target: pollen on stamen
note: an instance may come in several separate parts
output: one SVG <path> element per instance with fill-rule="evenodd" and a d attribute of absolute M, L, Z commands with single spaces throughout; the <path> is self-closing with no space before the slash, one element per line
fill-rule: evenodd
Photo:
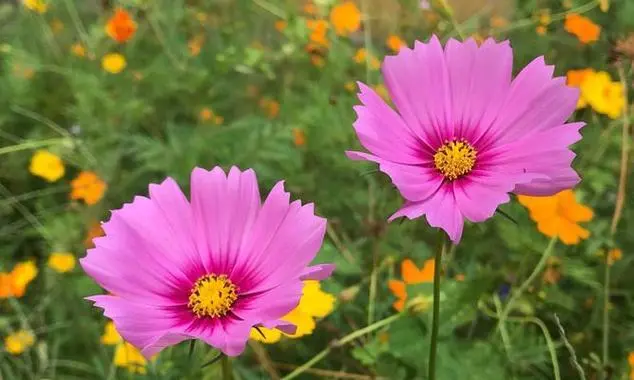
<path fill-rule="evenodd" d="M 188 307 L 198 318 L 209 317 L 215 318 L 224 316 L 230 311 L 233 304 L 237 299 L 237 288 L 226 275 L 222 275 L 208 274 L 198 279 L 190 291 Z"/>
<path fill-rule="evenodd" d="M 437 150 L 433 157 L 435 166 L 438 171 L 440 171 L 447 180 L 452 181 L 471 172 L 475 164 L 477 156 L 477 152 L 476 149 L 464 140 L 456 140 L 452 141 L 447 141 L 439 148 Z"/>

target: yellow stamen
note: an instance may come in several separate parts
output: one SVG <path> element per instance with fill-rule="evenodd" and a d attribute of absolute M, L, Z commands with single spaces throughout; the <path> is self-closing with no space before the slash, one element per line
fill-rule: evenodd
<path fill-rule="evenodd" d="M 226 315 L 230 310 L 237 297 L 237 287 L 224 275 L 207 274 L 198 279 L 190 292 L 188 307 L 198 318 L 207 317 L 218 317 Z"/>
<path fill-rule="evenodd" d="M 452 181 L 463 175 L 468 174 L 473 168 L 476 162 L 477 152 L 469 143 L 464 140 L 458 140 L 454 141 L 448 141 L 439 148 L 434 155 L 434 162 L 436 169 L 440 171 L 447 180 Z"/>

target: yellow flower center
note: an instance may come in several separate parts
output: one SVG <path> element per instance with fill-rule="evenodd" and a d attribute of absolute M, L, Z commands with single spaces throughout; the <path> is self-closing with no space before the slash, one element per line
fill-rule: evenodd
<path fill-rule="evenodd" d="M 473 168 L 476 162 L 477 152 L 469 143 L 464 140 L 455 140 L 457 141 L 446 142 L 439 148 L 434 155 L 434 162 L 436 169 L 440 171 L 447 180 L 452 181 L 463 175 L 468 174 Z"/>
<path fill-rule="evenodd" d="M 226 315 L 237 298 L 237 287 L 224 275 L 207 274 L 198 279 L 191 290 L 188 305 L 189 309 L 199 318 L 206 317 L 218 317 Z"/>

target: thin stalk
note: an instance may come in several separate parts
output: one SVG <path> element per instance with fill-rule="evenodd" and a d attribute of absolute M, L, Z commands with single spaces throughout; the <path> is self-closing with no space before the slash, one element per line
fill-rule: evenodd
<path fill-rule="evenodd" d="M 50 138 L 52 139 L 38 140 L 33 140 L 18 144 L 0 148 L 0 155 L 5 154 L 26 150 L 34 149 L 43 147 L 47 147 L 53 145 L 63 144 L 71 140 L 67 138 Z"/>
<path fill-rule="evenodd" d="M 334 348 L 342 346 L 362 336 L 394 322 L 403 316 L 405 313 L 398 313 L 360 329 L 355 331 L 336 341 L 335 341 L 308 361 L 281 379 L 284 380 L 288 380 L 296 378 L 317 363 L 326 357 Z"/>
<path fill-rule="evenodd" d="M 602 380 L 606 378 L 606 372 L 605 370 L 609 361 L 609 318 L 610 280 L 610 255 L 606 251 L 605 258 L 604 281 L 603 292 L 603 310 L 602 333 L 602 369 L 599 373 L 599 379 Z"/>
<path fill-rule="evenodd" d="M 441 247 L 442 248 L 436 251 L 434 270 L 433 297 L 433 309 L 432 326 L 430 346 L 428 372 L 428 380 L 435 380 L 436 376 L 436 367 L 437 345 L 439 326 L 440 298 L 440 273 L 442 265 L 442 258 L 445 253 L 447 245 L 443 234 Z M 441 234 L 445 233 L 441 231 Z"/>
<path fill-rule="evenodd" d="M 233 380 L 233 376 L 232 365 L 229 357 L 225 355 L 221 358 L 222 375 L 222 379 L 225 380 Z"/>
<path fill-rule="evenodd" d="M 517 301 L 528 288 L 531 284 L 543 270 L 546 264 L 548 259 L 552 253 L 554 247 L 557 240 L 557 236 L 550 239 L 550 241 L 547 247 L 544 251 L 540 260 L 530 275 L 520 286 L 517 291 L 513 293 L 508 303 L 507 303 L 500 316 L 499 322 L 498 329 L 500 328 L 500 324 L 503 324 L 508 316 L 514 305 Z"/>

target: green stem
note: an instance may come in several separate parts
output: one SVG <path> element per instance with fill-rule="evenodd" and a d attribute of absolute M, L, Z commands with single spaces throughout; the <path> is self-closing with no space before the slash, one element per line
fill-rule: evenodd
<path fill-rule="evenodd" d="M 222 379 L 225 380 L 233 380 L 233 376 L 232 365 L 229 357 L 225 355 L 223 355 L 221 359 L 221 363 Z"/>
<path fill-rule="evenodd" d="M 437 250 L 435 258 L 434 269 L 433 298 L 433 309 L 432 326 L 430 348 L 429 356 L 428 375 L 428 380 L 435 380 L 436 376 L 436 368 L 437 346 L 439 326 L 440 298 L 440 273 L 442 265 L 442 257 L 444 256 L 447 244 L 443 235 L 441 249 Z M 445 233 L 441 231 L 441 234 Z"/>
<path fill-rule="evenodd" d="M 311 359 L 302 365 L 298 367 L 286 376 L 281 379 L 283 380 L 289 380 L 295 378 L 326 357 L 332 350 L 334 348 L 342 346 L 362 336 L 394 322 L 403 316 L 405 313 L 399 313 L 383 319 L 361 329 L 357 330 L 334 342 Z"/>
<path fill-rule="evenodd" d="M 605 379 L 606 374 L 605 370 L 608 364 L 609 358 L 609 310 L 610 288 L 609 284 L 610 282 L 610 265 L 609 261 L 610 259 L 609 252 L 606 252 L 605 257 L 604 283 L 603 306 L 603 315 L 602 338 L 602 363 L 603 367 L 599 374 L 599 379 L 601 380 Z"/>
<path fill-rule="evenodd" d="M 550 241 L 547 247 L 544 251 L 540 260 L 530 275 L 520 286 L 517 291 L 513 293 L 508 303 L 507 303 L 500 316 L 498 327 L 499 330 L 501 324 L 503 324 L 506 318 L 507 318 L 515 303 L 522 295 L 526 291 L 530 285 L 542 271 L 546 265 L 547 261 L 551 254 L 557 240 L 557 236 L 550 239 Z"/>
<path fill-rule="evenodd" d="M 11 153 L 23 150 L 27 150 L 54 145 L 66 143 L 73 140 L 67 138 L 51 138 L 51 139 L 27 141 L 23 143 L 0 148 L 0 155 L 4 154 Z"/>

